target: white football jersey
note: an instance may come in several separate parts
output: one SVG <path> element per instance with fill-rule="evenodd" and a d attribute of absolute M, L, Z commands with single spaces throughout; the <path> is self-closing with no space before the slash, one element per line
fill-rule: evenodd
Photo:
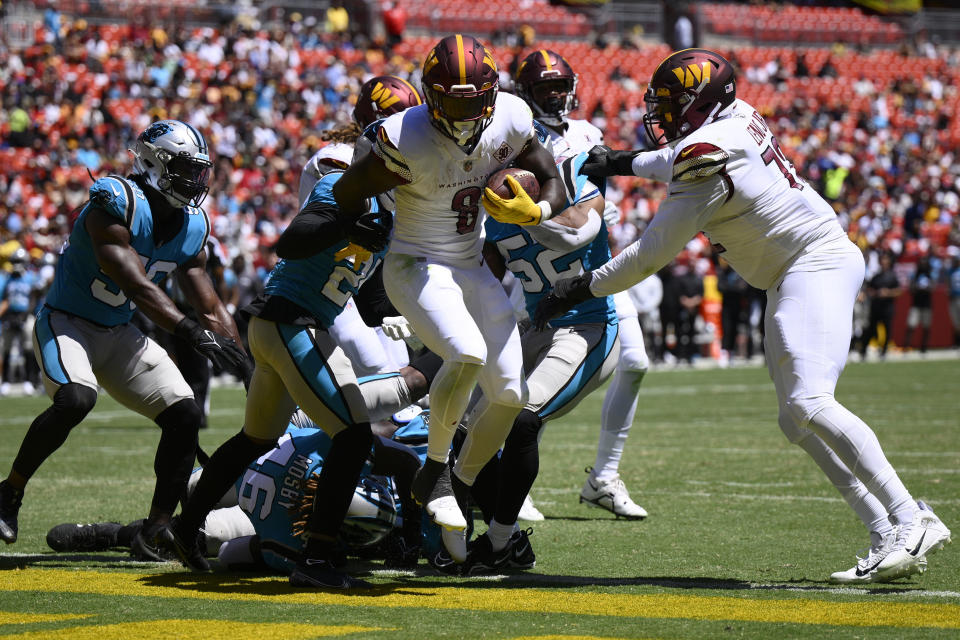
<path fill-rule="evenodd" d="M 319 179 L 331 171 L 336 170 L 344 170 L 350 165 L 353 155 L 353 145 L 342 143 L 333 143 L 325 146 L 316 152 L 310 159 L 304 167 L 301 174 L 299 188 L 299 206 L 302 208 Z"/>
<path fill-rule="evenodd" d="M 527 144 L 536 140 L 531 111 L 520 98 L 501 92 L 497 98 L 493 117 L 473 151 L 469 154 L 431 125 L 427 104 L 413 107 L 385 119 L 378 131 L 374 152 L 383 159 L 388 169 L 409 181 L 394 189 L 396 212 L 390 252 L 422 257 L 457 260 L 480 257 L 481 252 L 485 214 L 480 201 L 488 176 L 511 163 Z"/>
<path fill-rule="evenodd" d="M 641 238 L 612 261 L 595 272 L 591 290 L 597 295 L 607 295 L 623 289 L 657 271 L 670 261 L 698 231 L 702 231 L 739 274 L 754 287 L 766 289 L 774 285 L 794 260 L 820 245 L 846 237 L 831 206 L 808 184 L 798 177 L 793 166 L 785 157 L 762 117 L 747 103 L 737 100 L 712 123 L 705 125 L 671 146 L 669 153 L 661 149 L 650 154 L 669 154 L 672 173 L 667 196 Z"/>
<path fill-rule="evenodd" d="M 548 134 L 552 152 L 555 158 L 564 158 L 572 156 L 582 151 L 589 151 L 593 146 L 603 144 L 603 133 L 596 127 L 585 120 L 566 119 L 559 133 L 552 126 L 542 125 Z"/>

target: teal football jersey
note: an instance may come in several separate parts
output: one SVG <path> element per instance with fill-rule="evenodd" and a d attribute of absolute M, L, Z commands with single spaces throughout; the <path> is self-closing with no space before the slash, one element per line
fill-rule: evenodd
<path fill-rule="evenodd" d="M 281 260 L 272 270 L 264 292 L 265 296 L 278 296 L 290 301 L 309 313 L 321 328 L 328 328 L 342 311 L 347 302 L 382 261 L 385 251 L 373 255 L 363 263 L 355 265 L 352 258 L 336 259 L 335 254 L 348 246 L 349 242 L 345 239 L 308 258 L 301 259 Z M 323 176 L 316 184 L 304 205 L 316 202 L 337 206 L 331 188 L 342 177 L 342 172 L 332 172 Z M 371 210 L 375 212 L 380 209 L 374 200 Z"/>
<path fill-rule="evenodd" d="M 521 225 L 501 223 L 488 216 L 485 224 L 486 242 L 494 244 L 504 259 L 506 266 L 521 283 L 528 313 L 532 317 L 540 299 L 552 290 L 553 285 L 561 278 L 577 276 L 588 270 L 596 269 L 610 260 L 607 229 L 603 222 L 594 240 L 585 246 L 567 252 L 550 249 L 537 242 Z M 597 196 L 602 192 L 579 170 L 588 157 L 585 151 L 557 163 L 564 182 L 569 206 Z M 611 297 L 599 297 L 582 303 L 549 323 L 553 328 L 575 324 L 598 322 L 616 323 L 616 313 Z"/>
<path fill-rule="evenodd" d="M 112 327 L 129 322 L 136 306 L 101 269 L 96 258 L 91 238 L 85 227 L 86 217 L 93 208 L 98 208 L 121 221 L 130 231 L 130 244 L 140 257 L 148 278 L 157 285 L 161 284 L 168 274 L 203 250 L 210 231 L 210 224 L 205 212 L 200 208 L 189 206 L 183 208 L 184 221 L 179 232 L 173 239 L 158 246 L 154 238 L 154 221 L 149 203 L 140 187 L 132 180 L 112 175 L 97 180 L 90 189 L 90 200 L 80 213 L 57 265 L 53 283 L 46 299 L 47 306 L 82 318 L 103 326 Z"/>

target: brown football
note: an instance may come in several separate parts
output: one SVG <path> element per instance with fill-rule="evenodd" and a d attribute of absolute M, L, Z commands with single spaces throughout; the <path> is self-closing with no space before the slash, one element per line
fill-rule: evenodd
<path fill-rule="evenodd" d="M 491 175 L 488 179 L 487 186 L 499 196 L 508 199 L 515 197 L 506 181 L 506 176 L 511 175 L 517 180 L 532 200 L 539 201 L 540 186 L 534 174 L 529 171 L 514 167 L 500 170 Z"/>

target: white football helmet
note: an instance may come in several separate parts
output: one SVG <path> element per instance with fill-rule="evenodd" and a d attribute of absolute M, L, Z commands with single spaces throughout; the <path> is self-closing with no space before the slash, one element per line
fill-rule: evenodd
<path fill-rule="evenodd" d="M 208 147 L 202 135 L 192 126 L 178 120 L 162 120 L 153 123 L 140 134 L 131 150 L 134 156 L 134 173 L 144 176 L 148 184 L 164 195 L 173 207 L 182 207 L 187 205 L 200 206 L 207 194 L 210 169 L 212 165 L 208 153 Z"/>
<path fill-rule="evenodd" d="M 365 476 L 360 479 L 347 514 L 340 529 L 340 535 L 344 542 L 352 548 L 367 547 L 380 541 L 395 527 L 397 515 L 396 507 L 391 490 L 384 484 L 369 476 Z"/>

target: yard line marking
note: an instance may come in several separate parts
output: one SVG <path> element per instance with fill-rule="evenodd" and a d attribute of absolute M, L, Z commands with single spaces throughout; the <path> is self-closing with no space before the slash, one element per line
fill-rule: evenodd
<path fill-rule="evenodd" d="M 148 419 L 129 409 L 118 409 L 114 410 L 93 411 L 85 417 L 81 425 L 87 425 L 94 423 L 110 422 L 119 419 L 124 418 L 151 423 Z M 36 418 L 37 414 L 13 414 L 0 418 L 0 426 L 11 426 L 20 425 L 27 426 Z M 244 408 L 222 408 L 210 410 L 210 417 L 231 417 L 244 415 Z"/>
<path fill-rule="evenodd" d="M 257 638 L 261 640 L 298 640 L 305 637 L 334 636 L 388 630 L 375 627 L 366 627 L 350 625 L 318 625 L 295 623 L 255 623 L 208 619 L 165 619 L 161 620 L 118 623 L 112 624 L 75 626 L 54 630 L 48 629 L 0 636 L 0 640 L 60 640 L 126 640 L 130 638 L 145 637 L 202 638 L 206 640 L 235 640 L 239 638 Z"/>
<path fill-rule="evenodd" d="M 606 616 L 663 619 L 727 620 L 814 625 L 846 625 L 851 626 L 960 628 L 960 605 L 951 603 L 893 602 L 882 596 L 871 602 L 834 602 L 817 599 L 747 599 L 742 597 L 659 594 L 647 595 L 551 590 L 528 588 L 519 599 L 516 588 L 470 588 L 471 579 L 463 579 L 464 587 L 416 587 L 407 582 L 376 585 L 368 594 L 360 592 L 339 593 L 291 588 L 287 579 L 278 577 L 257 578 L 210 574 L 171 573 L 139 574 L 28 568 L 15 572 L 0 584 L 0 591 L 34 591 L 96 594 L 119 597 L 141 596 L 167 598 L 192 598 L 222 601 L 250 601 L 275 603 L 281 595 L 284 603 L 336 606 L 473 610 L 522 612 L 540 615 L 552 613 L 587 616 Z"/>
<path fill-rule="evenodd" d="M 27 624 L 81 619 L 91 617 L 91 614 L 40 614 L 0 611 L 0 625 Z"/>

